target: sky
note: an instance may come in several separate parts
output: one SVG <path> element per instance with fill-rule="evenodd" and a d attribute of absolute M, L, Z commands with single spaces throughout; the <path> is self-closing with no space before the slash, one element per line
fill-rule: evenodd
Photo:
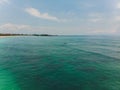
<path fill-rule="evenodd" d="M 120 35 L 120 0 L 0 0 L 0 33 L 23 33 L 30 34 L 34 33 L 43 34 L 48 34 L 67 35 L 112 35 Z"/>

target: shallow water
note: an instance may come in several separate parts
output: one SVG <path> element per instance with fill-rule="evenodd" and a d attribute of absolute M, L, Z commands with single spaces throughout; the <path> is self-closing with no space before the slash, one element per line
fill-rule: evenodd
<path fill-rule="evenodd" d="M 0 38 L 0 90 L 120 90 L 120 41 L 120 37 L 114 36 L 67 36 L 45 37 L 34 37 L 30 36 L 32 37 L 16 37 Z"/>

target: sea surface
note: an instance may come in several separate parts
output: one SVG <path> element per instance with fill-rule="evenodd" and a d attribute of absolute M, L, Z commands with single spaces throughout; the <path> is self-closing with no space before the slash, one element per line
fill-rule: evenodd
<path fill-rule="evenodd" d="M 82 35 L 84 36 L 62 36 L 44 37 L 30 36 L 10 37 L 0 38 L 0 90 L 120 90 L 120 37 L 118 36 L 86 36 Z"/>

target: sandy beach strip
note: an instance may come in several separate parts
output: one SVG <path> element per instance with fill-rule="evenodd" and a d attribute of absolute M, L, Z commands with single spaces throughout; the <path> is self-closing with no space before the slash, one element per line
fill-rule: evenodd
<path fill-rule="evenodd" d="M 0 38 L 3 38 L 7 36 L 5 36 L 0 36 Z"/>
<path fill-rule="evenodd" d="M 0 36 L 0 38 L 11 37 L 9 36 Z"/>

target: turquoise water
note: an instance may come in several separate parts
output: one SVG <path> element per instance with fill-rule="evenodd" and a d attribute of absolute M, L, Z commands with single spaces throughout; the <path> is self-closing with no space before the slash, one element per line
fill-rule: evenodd
<path fill-rule="evenodd" d="M 0 38 L 0 90 L 120 90 L 120 37 L 114 36 L 67 36 L 45 37 L 34 37 L 30 36 L 32 37 L 16 37 Z"/>

